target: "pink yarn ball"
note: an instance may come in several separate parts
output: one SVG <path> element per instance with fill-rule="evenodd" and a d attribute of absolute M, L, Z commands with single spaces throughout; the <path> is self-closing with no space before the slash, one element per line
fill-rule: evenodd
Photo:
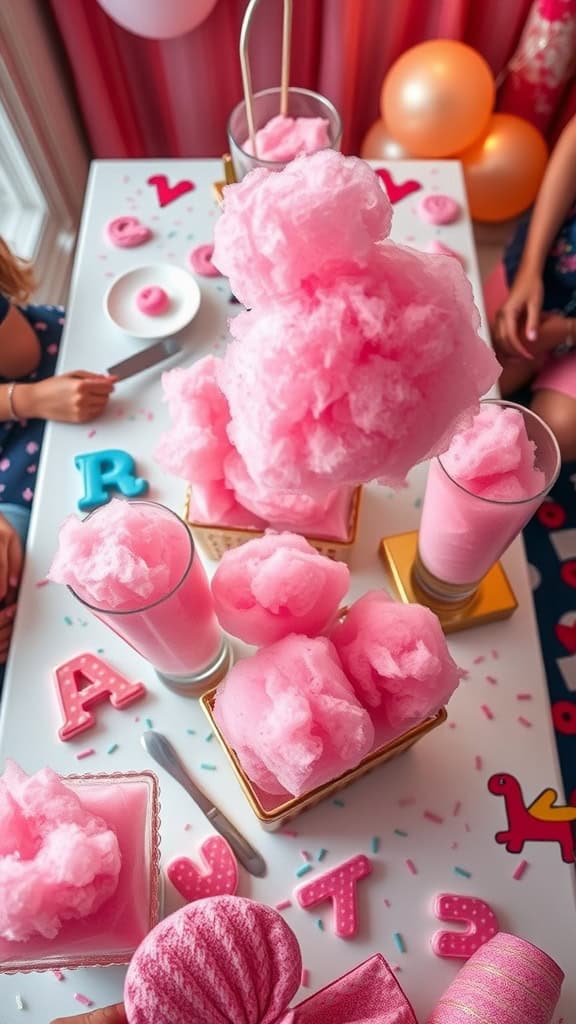
<path fill-rule="evenodd" d="M 272 643 L 294 633 L 316 636 L 334 621 L 341 602 L 349 587 L 350 573 L 346 565 L 321 555 L 301 536 L 289 533 L 267 535 L 225 552 L 211 581 L 217 617 L 224 629 L 248 643 L 261 646 Z"/>
<path fill-rule="evenodd" d="M 299 988 L 302 967 L 300 950 L 295 935 L 277 912 L 269 907 L 236 896 L 220 896 L 196 901 L 184 907 L 164 920 L 149 933 L 132 958 L 125 981 L 124 1000 L 129 1024 L 275 1024 Z"/>

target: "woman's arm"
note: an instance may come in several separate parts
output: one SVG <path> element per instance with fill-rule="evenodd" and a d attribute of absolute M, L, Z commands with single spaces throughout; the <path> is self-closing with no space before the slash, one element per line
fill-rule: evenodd
<path fill-rule="evenodd" d="M 7 314 L 0 324 L 0 376 L 8 379 L 24 377 L 36 369 L 40 361 L 41 353 L 40 343 L 32 326 L 23 314 L 15 305 L 11 304 Z"/>

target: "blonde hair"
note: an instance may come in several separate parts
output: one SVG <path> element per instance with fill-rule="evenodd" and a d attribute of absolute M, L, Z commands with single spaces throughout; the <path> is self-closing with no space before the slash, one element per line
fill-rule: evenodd
<path fill-rule="evenodd" d="M 16 256 L 10 249 L 4 239 L 0 235 L 0 293 L 12 301 L 24 304 L 28 301 L 36 286 L 32 264 Z"/>

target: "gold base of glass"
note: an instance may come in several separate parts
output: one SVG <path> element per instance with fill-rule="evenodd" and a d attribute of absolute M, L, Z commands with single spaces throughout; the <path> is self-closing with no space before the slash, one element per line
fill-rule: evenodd
<path fill-rule="evenodd" d="M 459 601 L 442 602 L 419 588 L 413 577 L 413 568 L 417 558 L 418 544 L 418 530 L 382 538 L 379 549 L 380 555 L 388 571 L 398 597 L 403 603 L 420 603 L 430 608 L 438 617 L 445 633 L 454 632 L 509 618 L 519 605 L 502 565 L 498 561 L 480 582 L 474 594 Z"/>

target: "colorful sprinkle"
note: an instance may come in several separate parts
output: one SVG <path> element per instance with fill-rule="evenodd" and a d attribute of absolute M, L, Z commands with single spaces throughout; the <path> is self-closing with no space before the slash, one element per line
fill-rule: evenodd
<path fill-rule="evenodd" d="M 81 993 L 74 993 L 74 999 L 79 1003 L 84 1006 L 89 1007 L 94 1006 L 93 1001 L 86 996 Z"/>
<path fill-rule="evenodd" d="M 52 973 L 56 979 L 60 982 L 64 981 L 65 977 L 62 971 L 58 969 L 54 969 L 53 968 Z"/>
<path fill-rule="evenodd" d="M 488 705 L 484 704 L 481 705 L 481 709 L 485 716 L 489 720 L 494 720 L 494 713 Z"/>
<path fill-rule="evenodd" d="M 377 854 L 379 850 L 380 846 L 380 837 L 374 836 L 371 841 L 371 850 L 373 854 Z"/>
<path fill-rule="evenodd" d="M 144 723 L 147 729 L 152 730 L 153 728 L 153 721 L 149 718 L 144 719 Z"/>
<path fill-rule="evenodd" d="M 196 734 L 196 730 L 192 729 L 187 729 L 186 732 L 190 735 L 194 735 Z"/>
<path fill-rule="evenodd" d="M 339 807 L 343 807 L 345 806 L 345 802 L 343 800 L 339 799 L 335 799 L 331 802 L 333 802 L 333 804 Z"/>
<path fill-rule="evenodd" d="M 279 911 L 289 908 L 292 904 L 291 899 L 286 899 L 279 902 L 275 905 L 275 909 Z"/>
<path fill-rule="evenodd" d="M 25 1004 L 20 994 L 16 992 L 15 998 L 16 1006 L 19 1011 L 21 1011 L 25 1009 Z"/>
<path fill-rule="evenodd" d="M 404 797 L 397 801 L 399 807 L 404 807 L 412 805 L 417 802 L 415 797 Z"/>
<path fill-rule="evenodd" d="M 474 761 L 475 766 L 476 770 L 481 771 L 483 766 L 483 761 L 481 756 L 477 755 L 476 754 Z"/>
<path fill-rule="evenodd" d="M 519 724 L 523 725 L 524 727 L 531 728 L 532 726 L 532 722 L 527 719 L 523 716 L 519 716 L 518 719 Z"/>
<path fill-rule="evenodd" d="M 321 848 L 317 856 L 317 860 L 320 862 L 324 859 L 328 852 L 326 848 Z"/>
<path fill-rule="evenodd" d="M 201 769 L 213 771 L 217 770 L 217 766 L 213 764 L 202 762 L 200 765 Z"/>
<path fill-rule="evenodd" d="M 514 871 L 512 876 L 514 880 L 520 880 L 523 876 L 530 863 L 525 860 L 521 860 Z"/>
<path fill-rule="evenodd" d="M 302 968 L 301 979 L 300 983 L 301 987 L 309 987 L 309 972 L 306 968 Z"/>
<path fill-rule="evenodd" d="M 498 685 L 498 680 L 494 677 L 490 675 L 486 675 L 486 681 L 492 685 Z"/>
<path fill-rule="evenodd" d="M 499 656 L 499 654 L 498 650 L 494 649 L 491 651 L 491 655 L 494 660 L 498 660 Z"/>
<path fill-rule="evenodd" d="M 88 433 L 87 436 L 89 439 L 95 436 L 96 435 L 96 431 L 95 429 L 91 429 Z"/>
<path fill-rule="evenodd" d="M 282 829 L 282 834 L 289 837 L 294 838 L 298 837 L 299 833 L 296 831 L 292 830 Z"/>
<path fill-rule="evenodd" d="M 300 850 L 300 854 L 305 861 L 310 861 L 313 859 L 311 855 L 308 851 L 304 850 Z"/>
<path fill-rule="evenodd" d="M 473 664 L 475 665 L 483 663 L 485 661 L 485 657 L 483 656 L 478 656 L 473 660 Z"/>
<path fill-rule="evenodd" d="M 393 935 L 394 942 L 397 948 L 400 953 L 406 953 L 406 947 L 405 943 L 401 934 L 396 931 Z"/>
<path fill-rule="evenodd" d="M 414 875 L 418 874 L 417 868 L 413 861 L 409 858 L 405 859 L 405 864 L 410 873 Z"/>
<path fill-rule="evenodd" d="M 324 931 L 324 924 L 322 920 L 323 919 L 317 919 L 317 923 L 316 921 L 317 926 L 320 931 Z"/>
<path fill-rule="evenodd" d="M 453 816 L 458 816 L 460 812 L 462 804 L 460 800 L 459 800 L 455 802 L 453 809 Z"/>
<path fill-rule="evenodd" d="M 35 583 L 35 587 L 37 588 L 41 588 L 47 586 L 50 582 L 50 580 L 46 579 L 41 579 Z"/>
<path fill-rule="evenodd" d="M 67 625 L 71 626 L 73 625 L 73 621 L 71 617 L 67 615 L 65 616 L 64 617 L 64 621 Z"/>
<path fill-rule="evenodd" d="M 516 695 L 517 700 L 524 701 L 532 700 L 534 696 L 530 693 L 525 692 L 521 692 Z"/>
<path fill-rule="evenodd" d="M 454 873 L 462 877 L 468 878 L 472 877 L 471 873 L 465 869 L 458 866 L 455 866 L 453 869 Z"/>
<path fill-rule="evenodd" d="M 96 753 L 95 748 L 88 748 L 79 752 L 75 755 L 77 760 L 80 760 L 88 757 Z"/>
<path fill-rule="evenodd" d="M 296 876 L 301 877 L 307 873 L 312 870 L 312 865 L 309 863 L 305 863 L 299 867 L 296 871 Z"/>
<path fill-rule="evenodd" d="M 384 903 L 387 908 L 389 908 L 391 907 L 391 903 L 389 899 L 388 898 L 384 898 Z"/>
<path fill-rule="evenodd" d="M 107 749 L 107 754 L 111 754 L 115 752 L 118 748 L 118 744 L 116 743 L 112 743 Z"/>
<path fill-rule="evenodd" d="M 394 829 L 394 833 L 399 836 L 403 837 L 407 837 L 408 833 L 402 830 L 398 829 Z"/>
<path fill-rule="evenodd" d="M 211 732 L 205 736 L 205 742 L 210 742 L 213 738 L 213 732 Z"/>
<path fill-rule="evenodd" d="M 423 817 L 432 822 L 439 824 L 443 824 L 444 818 L 436 813 L 426 809 L 423 813 Z"/>

